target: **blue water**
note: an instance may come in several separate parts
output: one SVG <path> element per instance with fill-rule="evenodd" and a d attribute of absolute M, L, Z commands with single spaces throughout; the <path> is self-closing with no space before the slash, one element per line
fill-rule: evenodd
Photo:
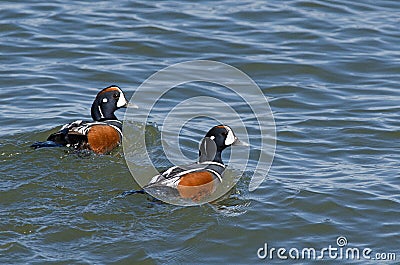
<path fill-rule="evenodd" d="M 0 94 L 0 264 L 218 264 L 315 263 L 311 259 L 286 260 L 257 258 L 257 251 L 267 243 L 270 248 L 313 248 L 338 247 L 336 240 L 340 236 L 346 237 L 350 248 L 372 248 L 372 256 L 394 253 L 397 260 L 384 262 L 398 265 L 400 242 L 399 150 L 400 82 L 400 3 L 396 0 L 351 2 L 337 0 L 325 1 L 226 1 L 135 1 L 61 2 L 20 1 L 0 3 L 0 80 L 2 85 Z M 256 191 L 247 191 L 253 171 L 247 170 L 232 191 L 218 202 L 195 207 L 182 207 L 158 203 L 146 195 L 119 197 L 123 191 L 139 188 L 130 173 L 121 148 L 105 156 L 75 154 L 66 148 L 31 150 L 28 145 L 44 139 L 61 125 L 79 119 L 90 119 L 90 105 L 99 89 L 112 84 L 119 85 L 129 98 L 149 76 L 172 64 L 198 59 L 219 61 L 240 69 L 254 80 L 267 98 L 275 118 L 277 137 L 275 157 L 267 178 Z M 188 123 L 181 132 L 180 144 L 187 159 L 195 159 L 199 141 L 209 126 L 207 120 Z M 172 107 L 198 92 L 199 86 L 205 95 L 213 97 L 213 91 L 205 83 L 186 87 L 185 93 L 174 93 L 168 98 Z M 348 263 L 374 264 L 378 261 L 365 259 L 340 261 Z M 149 137 L 156 149 L 160 141 L 158 132 L 154 131 Z M 257 159 L 257 149 L 253 144 L 250 163 Z M 155 163 L 161 169 L 168 165 L 161 157 Z M 338 260 L 324 256 L 327 264 L 337 264 Z M 125 111 L 119 110 L 116 115 L 122 119 Z M 246 117 L 248 108 L 238 109 Z M 158 124 L 160 130 L 166 128 L 165 124 Z M 227 94 L 225 100 L 230 103 L 231 96 Z M 250 131 L 256 132 L 258 128 L 250 126 Z"/>

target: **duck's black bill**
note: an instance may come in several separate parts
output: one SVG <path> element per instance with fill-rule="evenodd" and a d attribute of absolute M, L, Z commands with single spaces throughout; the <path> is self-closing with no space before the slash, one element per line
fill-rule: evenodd
<path fill-rule="evenodd" d="M 139 109 L 139 106 L 133 103 L 129 102 L 122 107 L 124 108 L 128 108 L 129 107 L 130 108 Z"/>
<path fill-rule="evenodd" d="M 237 146 L 249 146 L 249 144 L 245 142 L 241 141 L 237 138 L 236 138 L 232 145 Z"/>

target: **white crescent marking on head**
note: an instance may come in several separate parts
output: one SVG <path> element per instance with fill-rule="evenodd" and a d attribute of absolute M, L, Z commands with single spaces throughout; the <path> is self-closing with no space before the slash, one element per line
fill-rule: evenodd
<path fill-rule="evenodd" d="M 227 128 L 228 133 L 225 140 L 225 145 L 227 146 L 232 145 L 235 141 L 236 138 L 232 131 L 229 127 L 225 126 L 226 130 Z"/>
<path fill-rule="evenodd" d="M 119 108 L 124 106 L 128 103 L 124 95 L 120 89 L 120 95 L 117 103 L 117 107 Z"/>

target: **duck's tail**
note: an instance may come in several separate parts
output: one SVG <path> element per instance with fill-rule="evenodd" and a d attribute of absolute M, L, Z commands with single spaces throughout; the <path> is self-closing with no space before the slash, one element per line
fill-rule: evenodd
<path fill-rule="evenodd" d="M 29 147 L 31 147 L 35 149 L 41 148 L 52 147 L 58 147 L 65 146 L 68 142 L 67 143 L 68 127 L 57 132 L 52 134 L 48 137 L 46 141 L 40 142 L 36 142 Z"/>
<path fill-rule="evenodd" d="M 36 142 L 30 146 L 30 147 L 34 149 L 50 147 L 59 147 L 63 146 L 62 144 L 58 143 L 57 143 L 53 141 L 47 140 L 49 141 L 40 142 Z"/>
<path fill-rule="evenodd" d="M 125 191 L 118 196 L 121 197 L 125 197 L 129 195 L 138 194 L 145 194 L 145 192 L 142 188 L 141 190 L 133 190 Z"/>

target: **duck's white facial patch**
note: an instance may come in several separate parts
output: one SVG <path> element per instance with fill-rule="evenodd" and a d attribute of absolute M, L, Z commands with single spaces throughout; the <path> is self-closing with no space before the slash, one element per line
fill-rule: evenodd
<path fill-rule="evenodd" d="M 225 140 L 225 145 L 228 146 L 232 145 L 235 142 L 236 138 L 231 129 L 232 128 L 230 128 L 226 126 L 225 128 L 227 129 L 228 133 Z"/>
<path fill-rule="evenodd" d="M 215 139 L 215 136 L 211 136 L 210 139 L 213 140 Z"/>
<path fill-rule="evenodd" d="M 126 106 L 128 103 L 124 95 L 120 89 L 120 95 L 117 103 L 117 107 L 120 108 Z"/>
<path fill-rule="evenodd" d="M 108 101 L 108 99 L 107 98 L 103 98 L 102 102 L 105 103 L 109 102 Z"/>

